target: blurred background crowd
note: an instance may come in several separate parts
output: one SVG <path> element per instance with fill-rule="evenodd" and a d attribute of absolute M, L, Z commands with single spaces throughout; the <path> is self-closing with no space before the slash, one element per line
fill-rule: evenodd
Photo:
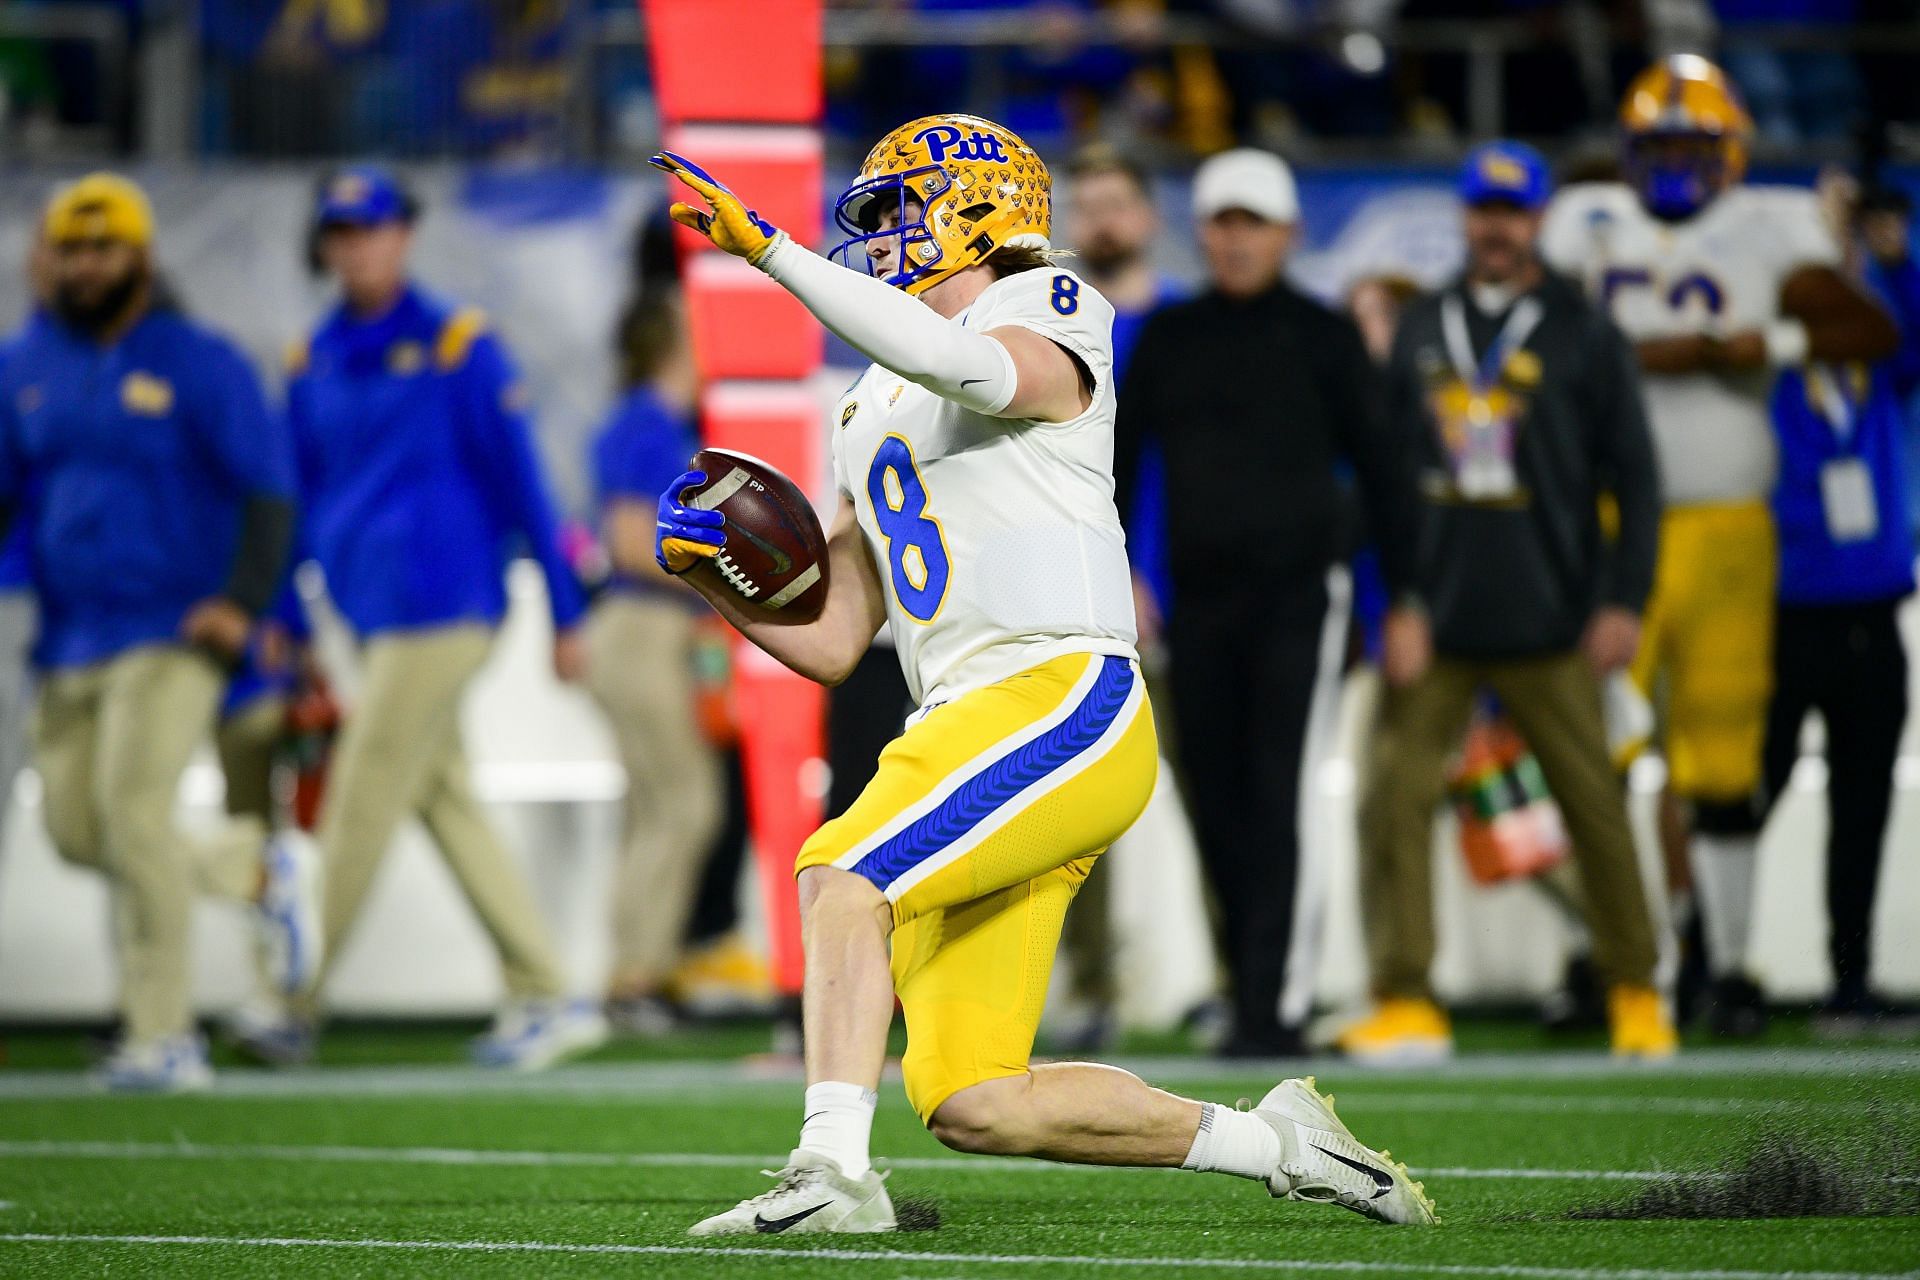
<path fill-rule="evenodd" d="M 1147 660 L 1174 778 L 1075 907 L 1046 1035 L 1063 1052 L 1146 1027 L 1226 1055 L 1279 1055 L 1327 1044 L 1364 1058 L 1450 1053 L 1447 1004 L 1527 1005 L 1560 1030 L 1632 1029 L 1620 991 L 1657 988 L 1713 1035 L 1754 1037 L 1780 1001 L 1818 1004 L 1831 1034 L 1899 1033 L 1920 980 L 1920 758 L 1906 724 L 1915 530 L 1920 530 L 1920 292 L 1910 213 L 1920 182 L 1920 10 L 1912 0 L 870 0 L 827 7 L 828 185 L 901 120 L 964 107 L 1019 131 L 1054 165 L 1057 243 L 1117 306 L 1121 404 L 1119 476 Z M 691 1021 L 786 1018 L 753 876 L 729 634 L 653 565 L 653 500 L 697 446 L 700 381 L 661 186 L 634 166 L 661 138 L 642 19 L 626 0 L 23 0 L 0 9 L 0 147 L 13 166 L 0 206 L 8 445 L 0 486 L 16 544 L 0 588 L 0 794 L 13 796 L 0 849 L 0 1020 L 123 1022 L 108 1078 L 133 1088 L 191 1084 L 205 1063 L 193 1020 L 210 1011 L 246 1055 L 275 1065 L 310 1061 L 323 1016 L 499 1016 L 474 1047 L 482 1064 L 532 1070 L 623 1035 L 669 1038 Z M 1741 497 L 1774 504 L 1763 606 L 1709 662 L 1759 719 L 1732 789 L 1640 744 L 1669 727 L 1668 688 L 1623 692 L 1656 570 L 1715 580 L 1744 533 L 1675 531 L 1673 482 L 1628 355 L 1567 392 L 1564 429 L 1594 452 L 1552 500 L 1577 513 L 1555 572 L 1602 607 L 1516 640 L 1464 634 L 1428 599 L 1428 633 L 1408 639 L 1407 593 L 1434 592 L 1429 492 L 1401 479 L 1434 362 L 1458 353 L 1442 298 L 1501 249 L 1530 264 L 1555 189 L 1621 175 L 1620 98 L 1656 56 L 1711 50 L 1751 115 L 1749 179 L 1800 189 L 1807 249 L 1774 265 L 1830 267 L 1853 290 L 1821 322 L 1857 322 L 1839 373 L 1753 384 L 1778 434 L 1778 482 Z M 1236 596 L 1172 515 L 1221 480 L 1222 450 L 1244 451 L 1291 487 L 1233 529 L 1284 543 L 1258 593 Z M 850 802 L 910 707 L 884 642 L 826 704 L 825 757 L 808 777 L 829 815 Z M 1853 597 L 1824 595 L 1818 511 L 1833 483 L 1867 485 L 1878 560 Z M 1590 662 L 1607 714 L 1570 728 L 1544 713 L 1567 688 L 1510 671 L 1517 646 Z M 116 565 L 154 552 L 185 563 L 165 622 L 120 624 Z M 1717 890 L 1743 923 L 1688 910 L 1703 871 L 1687 832 L 1747 847 L 1748 869 Z M 117 431 L 175 411 L 221 422 L 206 450 L 126 454 Z M 88 875 L 141 839 L 172 847 L 159 887 L 107 899 Z M 1835 481 L 1805 434 L 1838 394 L 1868 475 Z M 119 478 L 63 508 L 29 478 L 78 454 Z M 1274 358 L 1225 359 L 1245 298 L 1271 305 Z M 817 397 L 829 407 L 859 360 L 831 342 Z M 192 514 L 101 535 L 127 502 Z M 209 920 L 195 896 L 236 899 L 244 911 Z M 1628 350 L 1603 324 L 1576 350 Z M 1769 870 L 1752 886 L 1751 847 L 1766 832 Z"/>

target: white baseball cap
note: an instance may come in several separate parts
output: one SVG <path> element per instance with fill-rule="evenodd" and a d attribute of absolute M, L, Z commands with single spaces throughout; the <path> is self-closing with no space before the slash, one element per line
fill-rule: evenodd
<path fill-rule="evenodd" d="M 1299 219 L 1299 206 L 1295 181 L 1289 166 L 1276 154 L 1253 148 L 1239 148 L 1216 154 L 1205 161 L 1196 172 L 1191 193 L 1194 218 L 1203 221 L 1229 209 L 1241 209 L 1274 223 L 1293 223 Z"/>

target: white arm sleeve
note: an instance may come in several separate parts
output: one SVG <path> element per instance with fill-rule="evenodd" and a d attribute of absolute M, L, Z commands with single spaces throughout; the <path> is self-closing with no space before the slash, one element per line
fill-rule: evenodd
<path fill-rule="evenodd" d="M 998 341 L 943 317 L 904 291 L 822 258 L 785 237 L 755 264 L 800 300 L 832 332 L 881 367 L 976 412 L 996 416 L 1012 401 L 1016 388 L 1016 372 L 1011 353 Z"/>

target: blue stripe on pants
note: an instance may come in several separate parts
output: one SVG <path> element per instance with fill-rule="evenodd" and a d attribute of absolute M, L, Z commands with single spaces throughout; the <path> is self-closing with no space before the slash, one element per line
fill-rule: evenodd
<path fill-rule="evenodd" d="M 1122 710 L 1137 678 L 1130 659 L 1107 655 L 1092 687 L 1065 720 L 1046 733 L 1018 747 L 970 777 L 940 805 L 862 857 L 851 869 L 884 889 L 921 862 L 958 841 L 1022 791 L 1068 763 L 1098 742 Z"/>

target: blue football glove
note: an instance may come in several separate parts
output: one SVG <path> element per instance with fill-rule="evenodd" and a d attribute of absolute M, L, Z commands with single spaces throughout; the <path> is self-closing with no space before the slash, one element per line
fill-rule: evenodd
<path fill-rule="evenodd" d="M 726 542 L 725 517 L 720 511 L 691 507 L 682 503 L 681 496 L 687 488 L 705 483 L 707 475 L 696 470 L 681 474 L 660 497 L 656 529 L 656 560 L 668 574 L 678 576 L 702 561 L 716 555 Z"/>
<path fill-rule="evenodd" d="M 692 161 L 671 152 L 662 152 L 650 158 L 649 163 L 678 179 L 692 189 L 710 208 L 711 212 L 704 212 L 686 203 L 673 203 L 668 210 L 672 219 L 699 232 L 720 249 L 757 265 L 782 234 L 754 211 L 749 209 L 725 186 Z"/>

